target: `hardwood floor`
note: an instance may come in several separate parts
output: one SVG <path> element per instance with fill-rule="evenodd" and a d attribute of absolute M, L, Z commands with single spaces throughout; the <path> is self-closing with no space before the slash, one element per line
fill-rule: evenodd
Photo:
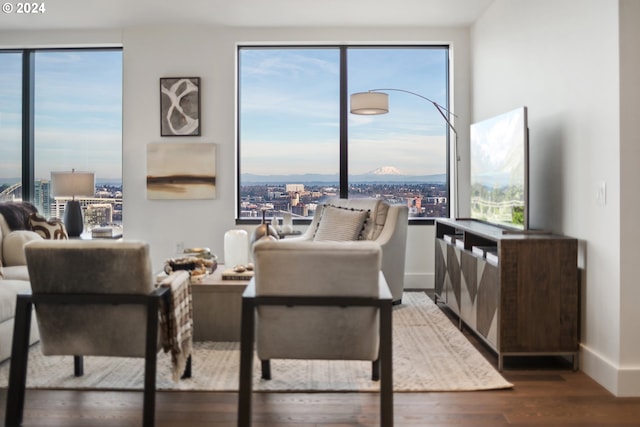
<path fill-rule="evenodd" d="M 512 358 L 506 360 L 503 375 L 516 386 L 512 390 L 472 392 L 434 393 L 395 393 L 394 398 L 394 419 L 396 427 L 430 426 L 435 427 L 498 427 L 503 426 L 538 427 L 543 426 L 566 427 L 640 426 L 640 398 L 616 398 L 582 372 L 572 372 L 570 363 L 560 358 Z M 377 393 L 254 393 L 253 425 L 257 427 L 379 426 L 379 397 Z M 124 427 L 141 425 L 142 392 L 96 392 L 28 390 L 23 427 L 54 427 Z M 237 395 L 233 393 L 211 392 L 157 392 L 156 427 L 211 427 L 234 426 L 236 421 Z M 496 367 L 498 359 L 474 337 L 468 337 Z M 6 389 L 0 389 L 0 420 L 4 421 Z"/>

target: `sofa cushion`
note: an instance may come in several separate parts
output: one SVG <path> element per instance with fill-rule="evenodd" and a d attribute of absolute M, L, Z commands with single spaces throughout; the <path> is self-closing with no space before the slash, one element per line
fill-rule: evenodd
<path fill-rule="evenodd" d="M 2 246 L 3 236 L 9 233 L 10 231 L 6 222 L 1 213 L 0 216 L 0 266 L 4 265 L 3 264 L 3 255 Z"/>
<path fill-rule="evenodd" d="M 359 240 L 369 213 L 368 211 L 355 209 L 337 207 L 330 205 L 325 205 L 314 237 L 314 241 L 350 241 Z"/>
<path fill-rule="evenodd" d="M 390 205 L 389 203 L 382 199 L 366 198 L 360 198 L 342 199 L 336 198 L 328 201 L 332 205 L 341 207 L 365 210 L 369 211 L 368 219 L 362 234 L 363 239 L 368 240 L 373 240 L 377 239 L 385 225 L 386 219 Z"/>
<path fill-rule="evenodd" d="M 3 280 L 0 284 L 0 323 L 4 321 L 12 318 L 15 316 L 16 296 L 19 293 L 28 293 L 30 290 L 30 286 L 29 282 L 20 280 Z"/>
<path fill-rule="evenodd" d="M 28 218 L 31 213 L 37 212 L 37 208 L 32 203 L 23 201 L 19 202 L 12 201 L 4 202 L 0 202 L 0 265 L 8 265 L 6 258 L 4 256 L 4 251 L 2 245 L 3 239 L 11 232 L 15 230 L 26 230 L 30 229 Z"/>
<path fill-rule="evenodd" d="M 48 220 L 42 216 L 36 213 L 32 213 L 29 217 L 29 221 L 30 229 L 45 239 L 62 240 L 68 239 L 68 234 L 64 223 L 59 218 L 53 218 Z"/>
<path fill-rule="evenodd" d="M 1 280 L 4 276 L 3 271 L 3 267 L 2 248 L 3 233 L 2 230 L 2 223 L 5 222 L 5 221 L 2 215 L 0 213 L 0 278 Z"/>
<path fill-rule="evenodd" d="M 17 265 L 15 266 L 7 266 L 3 267 L 3 275 L 5 280 L 20 280 L 29 281 L 28 269 L 27 265 Z"/>
<path fill-rule="evenodd" d="M 4 266 L 11 266 L 26 265 L 26 259 L 24 249 L 25 244 L 34 240 L 42 240 L 41 236 L 34 232 L 29 230 L 17 230 L 11 232 L 5 236 L 2 242 L 4 258 Z"/>

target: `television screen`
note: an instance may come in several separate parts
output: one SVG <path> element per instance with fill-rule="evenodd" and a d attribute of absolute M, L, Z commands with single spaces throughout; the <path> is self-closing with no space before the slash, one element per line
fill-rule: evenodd
<path fill-rule="evenodd" d="M 478 220 L 505 227 L 524 230 L 528 229 L 528 152 L 527 107 L 520 108 L 471 125 L 470 132 L 470 141 L 471 217 Z"/>

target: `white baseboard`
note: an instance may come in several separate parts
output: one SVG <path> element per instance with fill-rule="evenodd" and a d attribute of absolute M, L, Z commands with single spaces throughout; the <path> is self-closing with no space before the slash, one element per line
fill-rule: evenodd
<path fill-rule="evenodd" d="M 580 369 L 589 376 L 617 397 L 640 397 L 640 367 L 621 368 L 588 347 L 581 344 L 580 349 Z"/>
<path fill-rule="evenodd" d="M 404 289 L 418 290 L 429 289 L 434 289 L 434 273 L 405 273 L 404 282 Z"/>

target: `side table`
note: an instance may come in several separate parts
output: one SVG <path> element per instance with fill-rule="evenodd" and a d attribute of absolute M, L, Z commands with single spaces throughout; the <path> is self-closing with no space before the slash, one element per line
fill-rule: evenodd
<path fill-rule="evenodd" d="M 218 265 L 215 271 L 207 276 L 200 283 L 192 283 L 194 335 L 194 341 L 240 341 L 240 332 L 242 295 L 249 281 L 245 280 L 222 280 L 222 274 L 225 269 L 225 265 Z"/>

